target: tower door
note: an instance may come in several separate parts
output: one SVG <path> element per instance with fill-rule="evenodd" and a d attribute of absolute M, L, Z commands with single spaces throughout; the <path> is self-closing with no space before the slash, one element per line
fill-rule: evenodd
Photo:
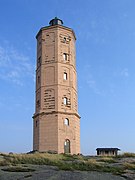
<path fill-rule="evenodd" d="M 64 153 L 70 153 L 70 141 L 69 140 L 65 140 L 64 147 Z"/>

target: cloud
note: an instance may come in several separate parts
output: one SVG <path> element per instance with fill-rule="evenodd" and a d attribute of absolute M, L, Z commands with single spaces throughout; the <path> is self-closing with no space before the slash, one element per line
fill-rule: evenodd
<path fill-rule="evenodd" d="M 100 90 L 98 80 L 97 79 L 99 78 L 95 79 L 97 78 L 93 75 L 92 71 L 92 67 L 89 65 L 85 65 L 84 70 L 85 73 L 82 74 L 86 74 L 85 75 L 84 79 L 85 77 L 85 81 L 90 89 L 96 94 L 100 95 L 104 95 L 104 91 Z"/>
<path fill-rule="evenodd" d="M 31 61 L 31 59 L 30 57 L 23 54 L 14 47 L 8 44 L 2 46 L 1 44 L 0 47 L 0 79 L 14 83 L 22 86 L 26 77 L 28 78 L 28 77 L 33 79 L 34 75 L 34 66 Z"/>
<path fill-rule="evenodd" d="M 95 94 L 102 95 L 103 95 L 103 92 L 102 92 L 98 89 L 96 81 L 90 77 L 87 79 L 87 83 L 89 87 L 90 88 L 91 88 Z"/>
<path fill-rule="evenodd" d="M 129 77 L 129 70 L 126 68 L 125 68 L 121 71 L 120 75 L 124 77 Z"/>
<path fill-rule="evenodd" d="M 121 68 L 119 69 L 118 69 L 113 72 L 113 76 L 119 78 L 127 79 L 130 75 L 129 69 L 127 68 Z"/>

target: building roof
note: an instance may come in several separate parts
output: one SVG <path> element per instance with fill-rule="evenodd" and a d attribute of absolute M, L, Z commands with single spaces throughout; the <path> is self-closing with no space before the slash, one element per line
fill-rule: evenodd
<path fill-rule="evenodd" d="M 60 19 L 56 17 L 55 18 L 51 20 L 50 19 L 49 26 L 42 27 L 37 34 L 36 37 L 37 38 L 42 31 L 42 30 L 47 29 L 51 28 L 50 29 L 55 28 L 59 28 L 68 29 L 66 30 L 72 31 L 73 35 L 76 41 L 76 37 L 74 32 L 73 29 L 69 28 L 70 27 L 63 26 L 63 21 Z"/>
<path fill-rule="evenodd" d="M 114 150 L 120 151 L 120 149 L 118 148 L 98 148 L 95 150 L 99 151 L 97 150 L 104 151 L 116 151 Z"/>
<path fill-rule="evenodd" d="M 50 20 L 49 24 L 50 26 L 57 25 L 62 25 L 63 23 L 64 22 L 60 19 L 56 17 L 54 19 Z"/>

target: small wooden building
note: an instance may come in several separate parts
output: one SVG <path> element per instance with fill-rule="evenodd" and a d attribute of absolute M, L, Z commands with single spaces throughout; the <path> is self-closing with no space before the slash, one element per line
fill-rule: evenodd
<path fill-rule="evenodd" d="M 100 156 L 117 156 L 118 155 L 118 151 L 120 151 L 120 149 L 118 148 L 97 148 L 96 151 L 97 151 L 97 155 Z"/>

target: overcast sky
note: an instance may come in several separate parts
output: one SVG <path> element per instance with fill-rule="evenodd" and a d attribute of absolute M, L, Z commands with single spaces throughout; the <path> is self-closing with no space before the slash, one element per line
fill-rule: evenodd
<path fill-rule="evenodd" d="M 53 0 L 0 0 L 0 152 L 27 152 L 32 150 L 33 132 L 33 123 L 32 116 L 34 112 L 35 90 L 35 72 L 36 50 L 36 41 L 35 37 L 40 28 L 44 26 L 48 26 L 49 21 L 56 16 L 63 20 L 64 25 L 74 29 L 77 39 L 76 44 L 78 83 L 79 113 L 81 117 L 81 150 L 83 154 L 95 154 L 96 147 L 118 147 L 124 152 L 135 152 L 135 1 L 133 0 Z"/>

